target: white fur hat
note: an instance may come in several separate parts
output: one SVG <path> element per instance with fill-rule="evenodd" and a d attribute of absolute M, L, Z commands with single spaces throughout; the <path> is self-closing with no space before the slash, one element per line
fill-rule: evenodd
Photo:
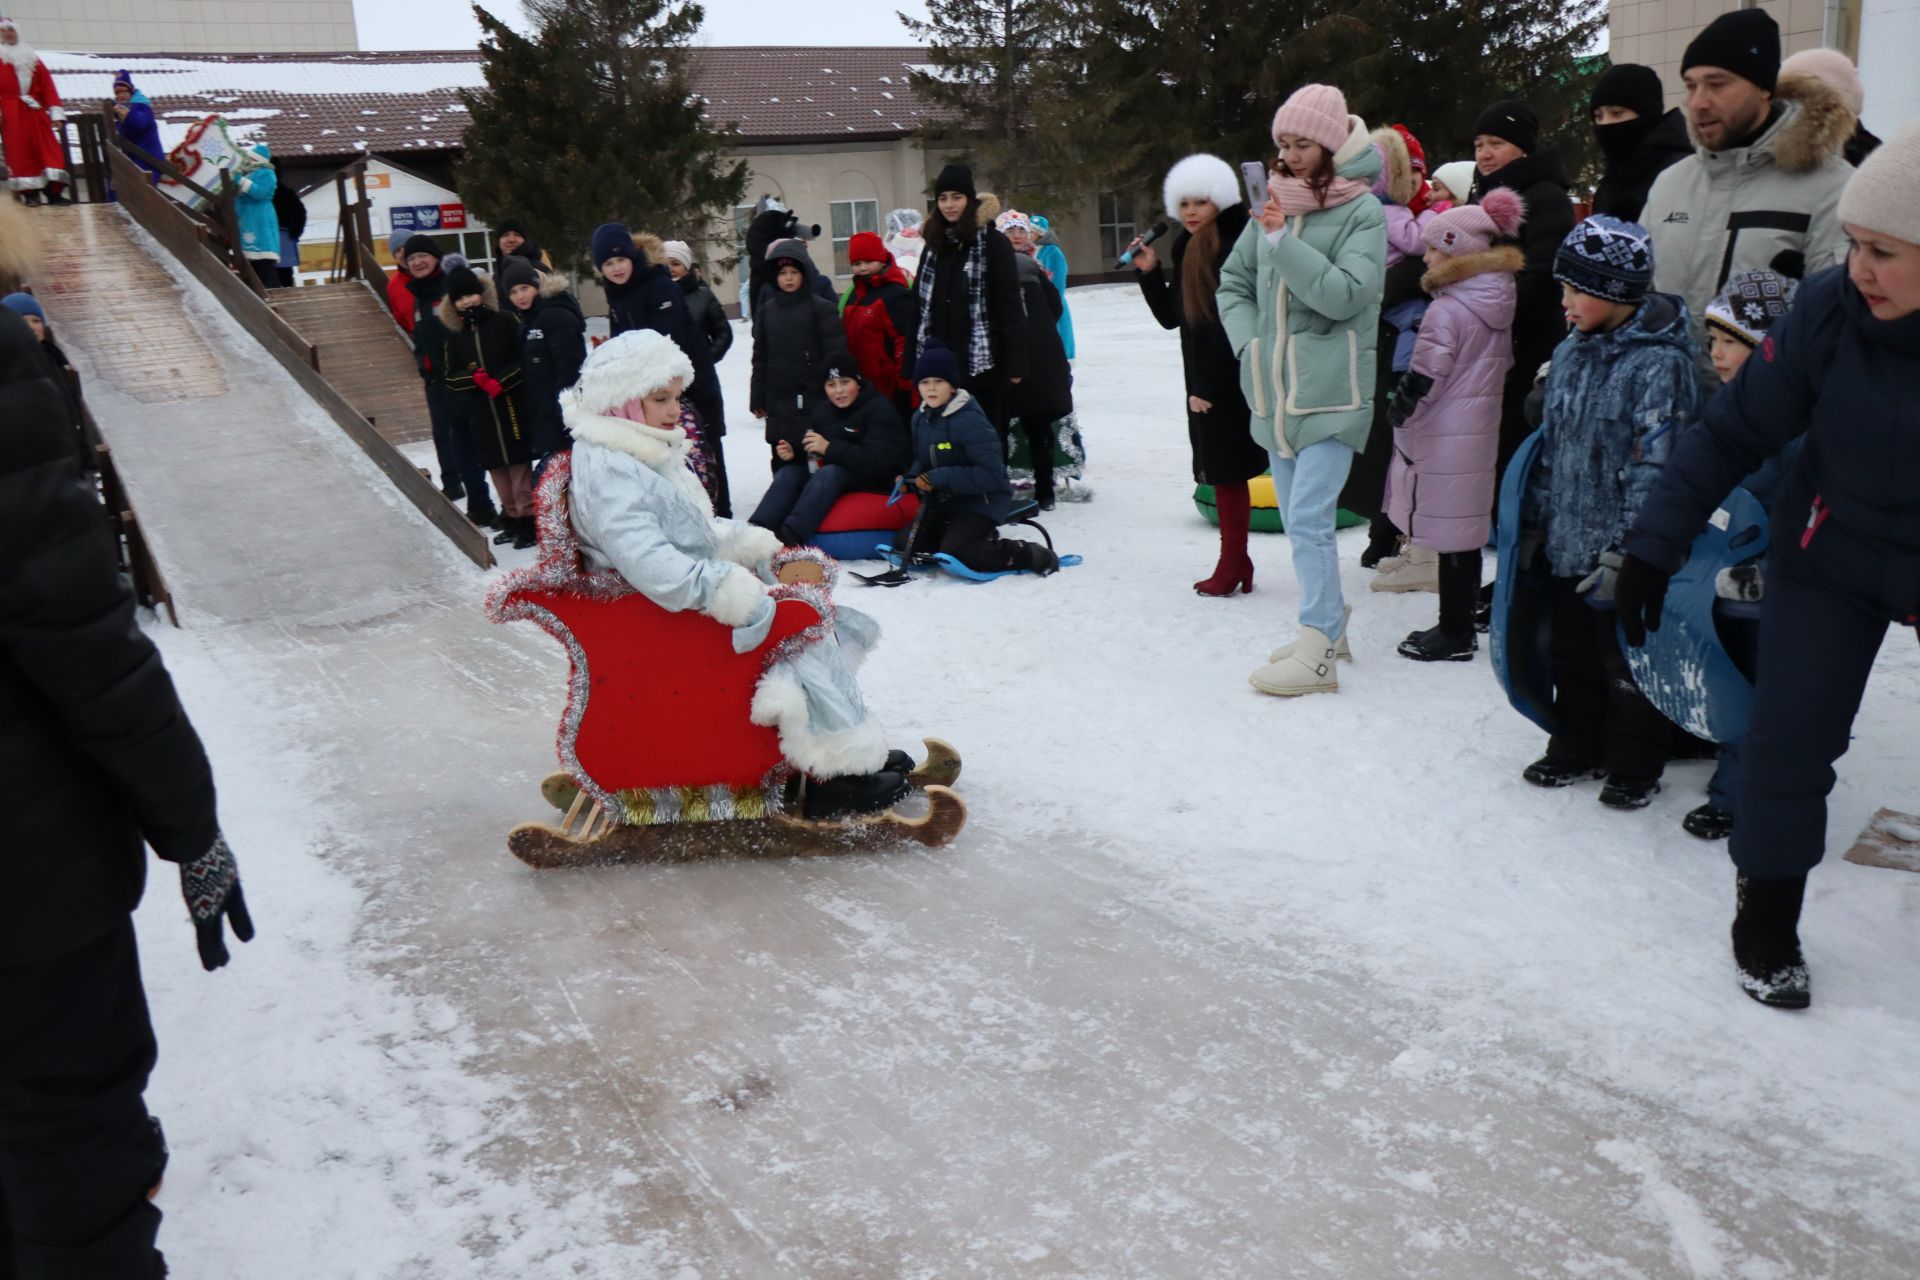
<path fill-rule="evenodd" d="M 565 394 L 562 410 L 603 416 L 610 415 L 631 400 L 639 398 L 678 379 L 686 386 L 694 380 L 695 370 L 689 358 L 667 337 L 652 330 L 633 330 L 615 336 L 592 351 L 583 365 L 576 383 Z"/>
<path fill-rule="evenodd" d="M 1239 180 L 1234 169 L 1225 161 L 1214 155 L 1202 153 L 1189 156 L 1176 163 L 1167 173 L 1163 189 L 1164 206 L 1169 216 L 1178 217 L 1180 201 L 1184 198 L 1209 200 L 1222 210 L 1244 203 Z"/>

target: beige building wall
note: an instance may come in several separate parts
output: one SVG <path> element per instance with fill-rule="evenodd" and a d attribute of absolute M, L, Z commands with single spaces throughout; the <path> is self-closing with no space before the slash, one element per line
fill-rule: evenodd
<path fill-rule="evenodd" d="M 1758 4 L 1739 0 L 1609 0 L 1610 59 L 1614 64 L 1635 63 L 1650 66 L 1659 72 L 1666 88 L 1668 107 L 1679 106 L 1682 94 L 1680 64 L 1685 48 L 1702 28 L 1722 13 L 1738 8 L 1762 8 L 1772 15 L 1781 28 L 1783 53 L 1788 55 L 1822 45 L 1827 13 L 1826 0 L 1759 0 Z M 1844 48 L 1845 32 L 1836 35 L 1835 46 Z"/>
<path fill-rule="evenodd" d="M 24 40 L 36 48 L 71 51 L 166 53 L 333 52 L 357 50 L 359 45 L 352 0 L 7 0 L 7 10 L 19 25 Z"/>

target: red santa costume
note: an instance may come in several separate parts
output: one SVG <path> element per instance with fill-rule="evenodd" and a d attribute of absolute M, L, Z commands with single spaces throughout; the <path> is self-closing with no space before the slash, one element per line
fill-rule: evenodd
<path fill-rule="evenodd" d="M 8 182 L 11 192 L 46 193 L 50 199 L 60 199 L 69 180 L 63 149 L 56 134 L 56 126 L 64 124 L 65 114 L 51 74 L 32 48 L 19 39 L 17 26 L 11 18 L 0 18 L 0 144 L 10 176 Z"/>

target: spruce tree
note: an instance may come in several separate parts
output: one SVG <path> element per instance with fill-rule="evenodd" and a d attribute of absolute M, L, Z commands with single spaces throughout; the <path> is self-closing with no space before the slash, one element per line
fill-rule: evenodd
<path fill-rule="evenodd" d="M 461 93 L 470 114 L 459 175 L 461 194 L 486 219 L 522 215 L 557 262 L 583 266 L 592 229 L 603 221 L 624 221 L 633 231 L 732 247 L 730 212 L 746 191 L 747 165 L 725 157 L 739 142 L 730 124 L 706 120 L 703 101 L 692 91 L 687 68 L 688 48 L 704 16 L 700 5 L 679 0 L 531 0 L 526 7 L 537 28 L 524 37 L 476 4 L 484 35 L 480 48 L 486 87 Z"/>

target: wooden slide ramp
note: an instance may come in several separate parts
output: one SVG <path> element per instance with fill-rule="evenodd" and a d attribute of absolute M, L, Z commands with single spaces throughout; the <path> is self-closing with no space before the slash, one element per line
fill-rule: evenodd
<path fill-rule="evenodd" d="M 353 282 L 270 291 L 267 299 L 275 312 L 318 350 L 319 368 L 323 377 L 393 445 L 403 446 L 431 439 L 431 427 L 420 378 L 409 341 L 393 321 L 385 303 L 362 282 Z"/>

